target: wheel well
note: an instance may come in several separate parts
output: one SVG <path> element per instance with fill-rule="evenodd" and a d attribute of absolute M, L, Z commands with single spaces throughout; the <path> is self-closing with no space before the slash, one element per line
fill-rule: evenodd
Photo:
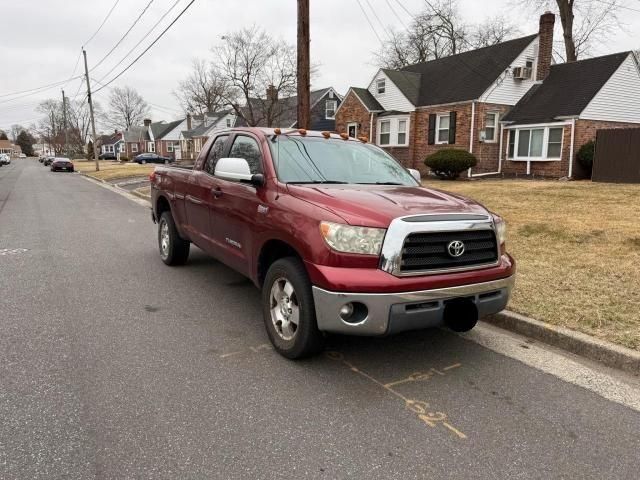
<path fill-rule="evenodd" d="M 301 257 L 295 249 L 285 242 L 278 240 L 268 240 L 263 246 L 258 257 L 257 272 L 259 285 L 262 286 L 268 270 L 274 262 L 282 258 L 293 256 L 301 259 Z"/>
<path fill-rule="evenodd" d="M 160 196 L 157 201 L 156 206 L 156 215 L 158 219 L 159 219 L 163 212 L 171 210 L 170 205 L 168 201 L 164 196 Z"/>

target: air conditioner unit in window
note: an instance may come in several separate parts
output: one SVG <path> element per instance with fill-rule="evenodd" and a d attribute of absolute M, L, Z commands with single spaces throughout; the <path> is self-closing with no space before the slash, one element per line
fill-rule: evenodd
<path fill-rule="evenodd" d="M 514 67 L 512 71 L 513 77 L 513 78 L 517 80 L 521 80 L 530 79 L 532 74 L 532 69 L 528 67 Z"/>
<path fill-rule="evenodd" d="M 478 138 L 479 142 L 483 142 L 486 141 L 486 131 L 484 130 L 480 130 L 479 133 Z"/>

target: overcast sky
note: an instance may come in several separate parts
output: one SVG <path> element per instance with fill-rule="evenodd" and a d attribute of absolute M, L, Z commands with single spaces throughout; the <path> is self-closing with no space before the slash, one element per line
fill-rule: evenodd
<path fill-rule="evenodd" d="M 35 108 L 43 99 L 61 96 L 60 86 L 29 96 L 5 95 L 71 78 L 82 44 L 86 45 L 90 68 L 112 48 L 150 0 L 120 0 L 106 24 L 94 38 L 86 44 L 116 0 L 0 0 L 2 35 L 0 42 L 0 128 L 7 129 L 14 123 L 28 125 L 39 118 Z M 287 42 L 295 44 L 296 26 L 296 0 L 197 0 L 188 11 L 146 55 L 112 85 L 135 87 L 151 105 L 153 121 L 180 118 L 180 110 L 172 92 L 188 71 L 192 58 L 211 56 L 210 49 L 227 32 L 255 24 Z M 375 72 L 371 53 L 379 47 L 379 41 L 356 0 L 311 0 L 311 61 L 321 66 L 312 88 L 332 86 L 344 94 L 350 85 L 365 86 Z M 109 80 L 138 55 L 190 0 L 154 0 L 141 20 L 117 49 L 91 73 L 92 78 Z M 478 23 L 487 17 L 502 13 L 518 25 L 523 35 L 537 32 L 538 14 L 513 7 L 512 0 L 458 0 L 465 22 Z M 595 48 L 594 55 L 640 48 L 640 0 L 627 0 L 628 9 L 624 10 L 625 28 Z M 394 0 L 360 0 L 381 37 L 386 34 L 373 13 L 372 8 L 386 27 L 400 28 L 412 19 Z M 111 74 L 106 75 L 175 2 L 179 2 L 152 34 Z M 408 11 L 417 13 L 425 5 L 424 0 L 400 0 Z M 67 96 L 72 97 L 82 88 L 78 79 L 67 82 L 65 89 Z M 105 104 L 109 89 L 105 89 L 95 94 L 95 101 Z M 75 75 L 84 71 L 80 60 Z"/>

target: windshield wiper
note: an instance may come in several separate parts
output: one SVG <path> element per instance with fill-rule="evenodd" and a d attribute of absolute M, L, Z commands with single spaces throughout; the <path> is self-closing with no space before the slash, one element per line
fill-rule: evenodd
<path fill-rule="evenodd" d="M 334 180 L 318 180 L 316 181 L 299 181 L 287 182 L 287 184 L 348 184 L 349 182 Z"/>
<path fill-rule="evenodd" d="M 398 182 L 361 182 L 357 184 L 368 185 L 396 185 L 405 186 L 405 184 Z"/>

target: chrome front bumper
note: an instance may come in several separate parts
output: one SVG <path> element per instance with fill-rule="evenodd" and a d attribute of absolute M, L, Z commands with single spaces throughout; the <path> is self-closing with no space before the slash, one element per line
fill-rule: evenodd
<path fill-rule="evenodd" d="M 322 331 L 345 334 L 377 336 L 424 328 L 439 326 L 443 324 L 444 311 L 447 300 L 467 298 L 475 303 L 480 318 L 504 310 L 515 282 L 515 275 L 509 277 L 493 281 L 446 288 L 410 292 L 392 293 L 358 293 L 329 291 L 313 286 L 313 292 L 318 328 Z M 366 306 L 367 314 L 356 323 L 345 322 L 340 316 L 340 308 L 347 303 L 360 303 Z"/>

